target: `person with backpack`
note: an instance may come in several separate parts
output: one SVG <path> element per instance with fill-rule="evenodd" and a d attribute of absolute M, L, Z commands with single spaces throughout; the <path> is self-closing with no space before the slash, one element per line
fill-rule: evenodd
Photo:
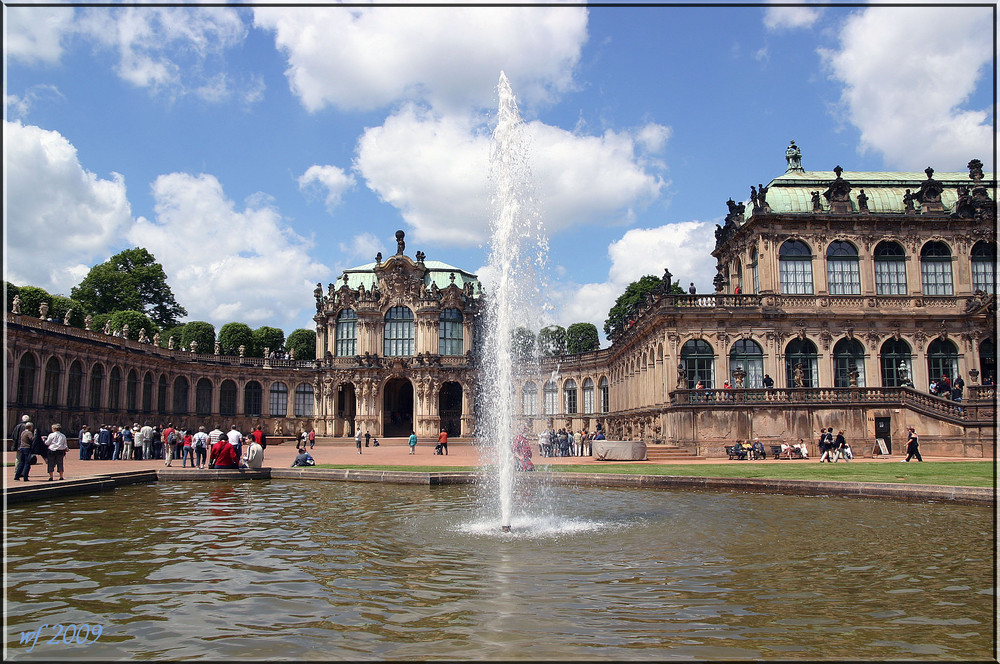
<path fill-rule="evenodd" d="M 205 431 L 205 426 L 200 426 L 198 432 L 193 435 L 193 445 L 195 456 L 197 463 L 197 468 L 201 469 L 205 468 L 210 437 Z"/>
<path fill-rule="evenodd" d="M 164 465 L 170 467 L 177 448 L 178 438 L 177 432 L 171 421 L 167 426 L 162 435 L 165 443 L 164 458 L 165 462 Z"/>
<path fill-rule="evenodd" d="M 833 445 L 832 426 L 827 430 L 821 430 L 821 435 L 818 444 L 819 449 L 821 453 L 820 463 L 827 462 L 832 462 L 831 455 L 831 449 Z"/>

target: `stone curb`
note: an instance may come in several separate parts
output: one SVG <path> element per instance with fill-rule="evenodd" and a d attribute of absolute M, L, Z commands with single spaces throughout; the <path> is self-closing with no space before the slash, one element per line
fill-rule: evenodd
<path fill-rule="evenodd" d="M 588 473 L 554 473 L 541 471 L 522 475 L 532 481 L 545 481 L 553 484 L 610 487 L 689 488 L 704 490 L 728 490 L 795 495 L 830 495 L 915 501 L 932 500 L 993 507 L 995 503 L 994 488 L 806 480 L 747 478 L 734 478 Z M 161 469 L 109 474 L 88 479 L 48 482 L 8 487 L 5 493 L 6 503 L 11 504 L 89 492 L 112 490 L 118 486 L 159 481 L 219 481 L 280 479 L 423 485 L 434 486 L 472 484 L 483 477 L 483 473 L 466 471 L 444 472 L 383 471 L 371 470 L 291 468 L 263 468 L 259 470 L 189 470 Z"/>

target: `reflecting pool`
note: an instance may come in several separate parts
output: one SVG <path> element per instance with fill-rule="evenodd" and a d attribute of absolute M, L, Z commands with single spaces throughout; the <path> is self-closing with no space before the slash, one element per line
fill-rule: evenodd
<path fill-rule="evenodd" d="M 495 515 L 480 511 L 475 488 L 276 481 L 233 483 L 162 483 L 9 508 L 7 515 L 7 656 L 12 659 L 291 659 L 302 660 L 419 659 L 637 660 L 642 659 L 991 659 L 993 643 L 993 513 L 988 508 L 841 498 L 577 487 L 523 488 L 517 501 L 538 505 L 541 516 L 515 517 L 513 534 L 500 534 Z M 55 625 L 101 625 L 100 638 L 49 642 Z M 45 626 L 29 652 L 20 634 Z"/>

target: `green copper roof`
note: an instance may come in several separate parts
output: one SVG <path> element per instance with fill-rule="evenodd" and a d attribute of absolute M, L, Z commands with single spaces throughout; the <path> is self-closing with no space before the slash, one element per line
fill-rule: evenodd
<path fill-rule="evenodd" d="M 474 287 L 479 284 L 477 276 L 471 273 L 438 260 L 424 260 L 424 266 L 426 270 L 424 277 L 424 283 L 427 288 L 431 288 L 432 284 L 436 284 L 440 290 L 451 285 L 450 275 L 455 274 L 454 284 L 460 288 L 464 288 L 466 283 L 472 283 Z M 369 291 L 377 282 L 374 271 L 376 263 L 372 262 L 344 270 L 344 274 L 348 274 L 348 283 L 350 287 L 356 289 L 363 283 Z M 334 284 L 334 288 L 339 288 L 343 283 L 343 273 Z M 390 256 L 383 264 L 394 258 Z"/>

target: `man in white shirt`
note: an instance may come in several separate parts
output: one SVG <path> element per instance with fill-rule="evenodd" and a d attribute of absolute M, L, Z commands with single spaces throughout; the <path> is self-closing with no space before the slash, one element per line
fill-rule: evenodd
<path fill-rule="evenodd" d="M 148 460 L 152 458 L 153 428 L 148 422 L 140 429 L 140 434 L 142 438 L 142 443 L 143 459 Z"/>
<path fill-rule="evenodd" d="M 235 449 L 237 459 L 241 456 L 243 438 L 241 432 L 233 424 L 227 434 L 229 442 Z"/>
<path fill-rule="evenodd" d="M 207 453 L 209 446 L 210 436 L 204 432 L 204 426 L 200 426 L 198 432 L 193 435 L 193 445 L 197 467 L 200 469 L 204 468 L 207 461 Z"/>
<path fill-rule="evenodd" d="M 262 446 L 251 438 L 248 448 L 247 454 L 244 460 L 245 466 L 250 469 L 259 469 L 262 467 L 264 451 Z"/>
<path fill-rule="evenodd" d="M 61 431 L 61 424 L 53 424 L 51 427 L 51 432 L 45 439 L 44 443 L 48 449 L 47 460 L 47 470 L 49 474 L 49 481 L 53 480 L 53 471 L 58 469 L 60 481 L 64 479 L 64 458 L 68 449 L 67 438 Z"/>

